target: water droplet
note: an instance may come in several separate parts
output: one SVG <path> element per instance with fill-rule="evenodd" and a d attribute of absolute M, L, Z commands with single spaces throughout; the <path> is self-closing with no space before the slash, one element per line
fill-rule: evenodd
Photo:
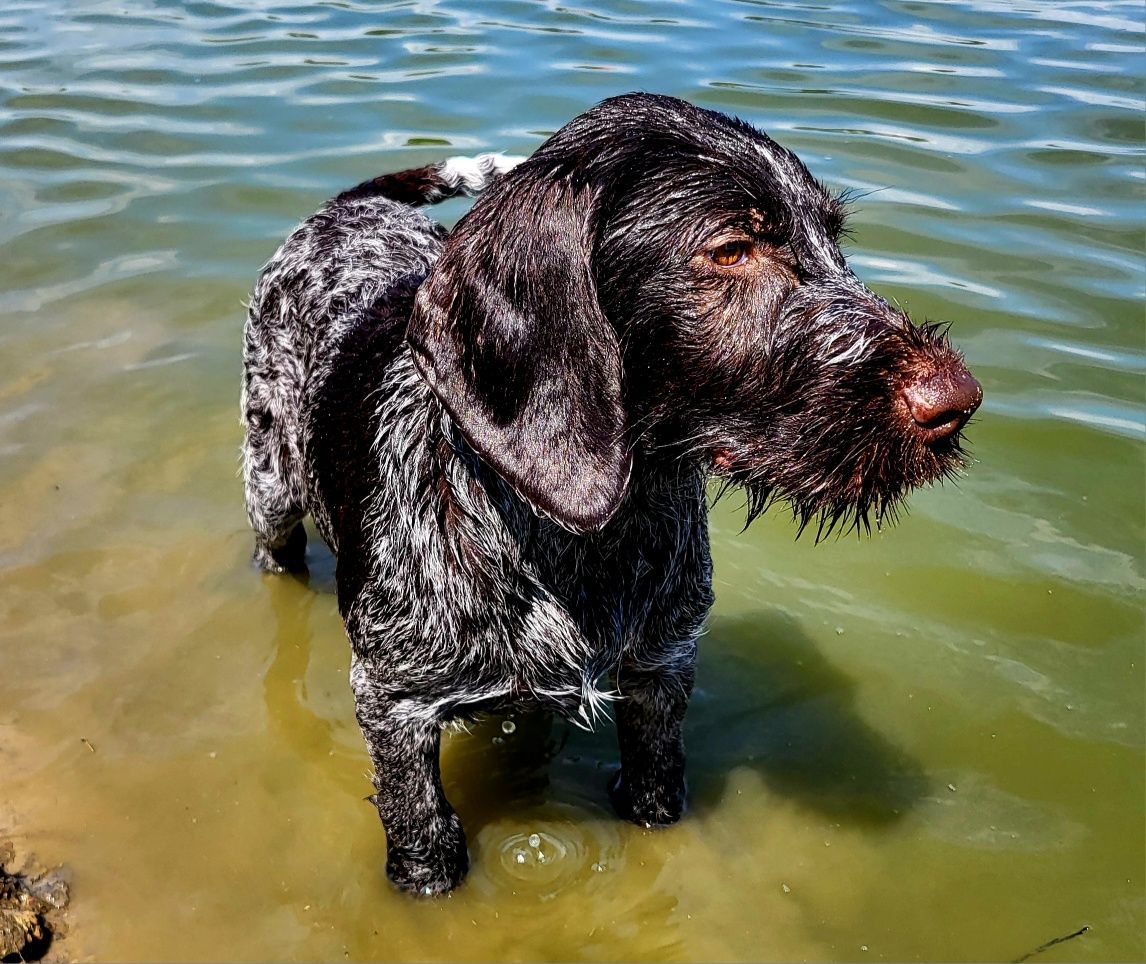
<path fill-rule="evenodd" d="M 868 947 L 866 944 L 860 946 L 861 951 L 865 952 L 868 951 Z"/>
<path fill-rule="evenodd" d="M 540 848 L 541 839 L 539 834 L 534 833 L 529 836 L 528 840 L 529 846 L 535 849 Z"/>
<path fill-rule="evenodd" d="M 516 728 L 515 724 L 510 720 L 502 721 L 501 728 L 504 734 L 512 734 Z"/>

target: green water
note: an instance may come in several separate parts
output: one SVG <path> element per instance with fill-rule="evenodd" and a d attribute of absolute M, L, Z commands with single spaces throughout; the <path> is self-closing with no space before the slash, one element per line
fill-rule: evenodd
<path fill-rule="evenodd" d="M 1144 958 L 1144 645 L 1143 12 L 1140 2 L 636 2 L 326 3 L 7 0 L 0 12 L 0 834 L 72 872 L 71 949 L 90 959 L 1012 959 L 1087 924 L 1089 932 L 1040 954 L 1039 961 Z M 568 118 L 604 96 L 636 88 L 670 93 L 753 120 L 799 153 L 822 180 L 861 192 L 849 254 L 859 275 L 920 318 L 949 319 L 987 398 L 969 433 L 975 462 L 963 482 L 920 493 L 900 526 L 866 541 L 797 542 L 782 512 L 741 533 L 736 499 L 713 511 L 717 600 L 687 727 L 693 807 L 678 828 L 653 834 L 613 820 L 602 788 L 616 757 L 613 736 L 522 717 L 507 737 L 496 719 L 447 743 L 446 787 L 471 833 L 473 875 L 451 899 L 417 903 L 391 891 L 347 682 L 348 650 L 334 605 L 330 557 L 315 549 L 310 587 L 252 573 L 236 458 L 241 301 L 283 234 L 335 190 L 377 173 L 488 148 L 526 154 Z M 546 861 L 512 856 L 536 832 Z"/>

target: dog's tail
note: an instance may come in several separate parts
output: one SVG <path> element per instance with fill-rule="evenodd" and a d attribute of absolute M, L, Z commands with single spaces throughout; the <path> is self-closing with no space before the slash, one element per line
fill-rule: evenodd
<path fill-rule="evenodd" d="M 364 182 L 338 195 L 335 200 L 341 201 L 380 197 L 415 206 L 435 203 L 462 195 L 475 196 L 485 189 L 493 179 L 509 171 L 526 158 L 498 153 L 483 153 L 474 157 L 456 156 L 429 166 L 383 175 Z"/>

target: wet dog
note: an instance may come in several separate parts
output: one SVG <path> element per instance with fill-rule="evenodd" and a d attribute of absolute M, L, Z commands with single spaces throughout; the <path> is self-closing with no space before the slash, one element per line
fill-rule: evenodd
<path fill-rule="evenodd" d="M 614 698 L 621 765 L 608 790 L 618 815 L 649 826 L 676 822 L 686 804 L 681 724 L 693 684 L 696 642 L 712 600 L 705 492 L 710 476 L 746 490 L 749 520 L 777 500 L 791 507 L 801 528 L 862 527 L 893 517 L 907 491 L 959 470 L 961 430 L 981 400 L 981 389 L 937 325 L 917 325 L 857 280 L 840 251 L 845 205 L 812 177 L 798 158 L 750 125 L 669 97 L 635 94 L 609 99 L 571 121 L 520 164 L 493 154 L 375 178 L 333 199 L 289 236 L 256 283 L 245 332 L 244 475 L 257 564 L 270 572 L 302 568 L 306 512 L 337 557 L 338 602 L 353 649 L 351 680 L 358 718 L 374 766 L 375 802 L 387 835 L 389 876 L 400 888 L 425 894 L 449 891 L 469 866 L 464 832 L 441 787 L 437 755 L 442 725 L 515 704 L 539 705 L 589 725 Z M 472 209 L 449 235 L 414 206 L 485 189 Z"/>

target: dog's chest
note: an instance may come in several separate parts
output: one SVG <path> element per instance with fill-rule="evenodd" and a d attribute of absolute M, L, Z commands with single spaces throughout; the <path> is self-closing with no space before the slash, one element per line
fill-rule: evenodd
<path fill-rule="evenodd" d="M 710 601 L 710 567 L 703 488 L 700 482 L 685 492 L 636 491 L 624 512 L 600 533 L 590 537 L 573 535 L 551 525 L 542 530 L 533 563 L 541 583 L 548 587 L 589 640 L 616 660 L 640 654 L 667 641 L 674 643 L 692 632 L 689 628 L 697 612 L 706 612 Z"/>
<path fill-rule="evenodd" d="M 491 601 L 495 610 L 520 612 L 520 618 L 509 622 L 493 647 L 500 657 L 487 664 L 493 688 L 501 687 L 504 701 L 540 704 L 574 719 L 593 720 L 605 706 L 607 678 L 623 665 L 663 666 L 691 653 L 692 644 L 711 603 L 710 571 L 703 517 L 694 517 L 676 515 L 641 519 L 615 533 L 592 538 L 573 535 L 543 523 L 534 533 L 520 559 L 523 579 L 512 600 Z"/>

